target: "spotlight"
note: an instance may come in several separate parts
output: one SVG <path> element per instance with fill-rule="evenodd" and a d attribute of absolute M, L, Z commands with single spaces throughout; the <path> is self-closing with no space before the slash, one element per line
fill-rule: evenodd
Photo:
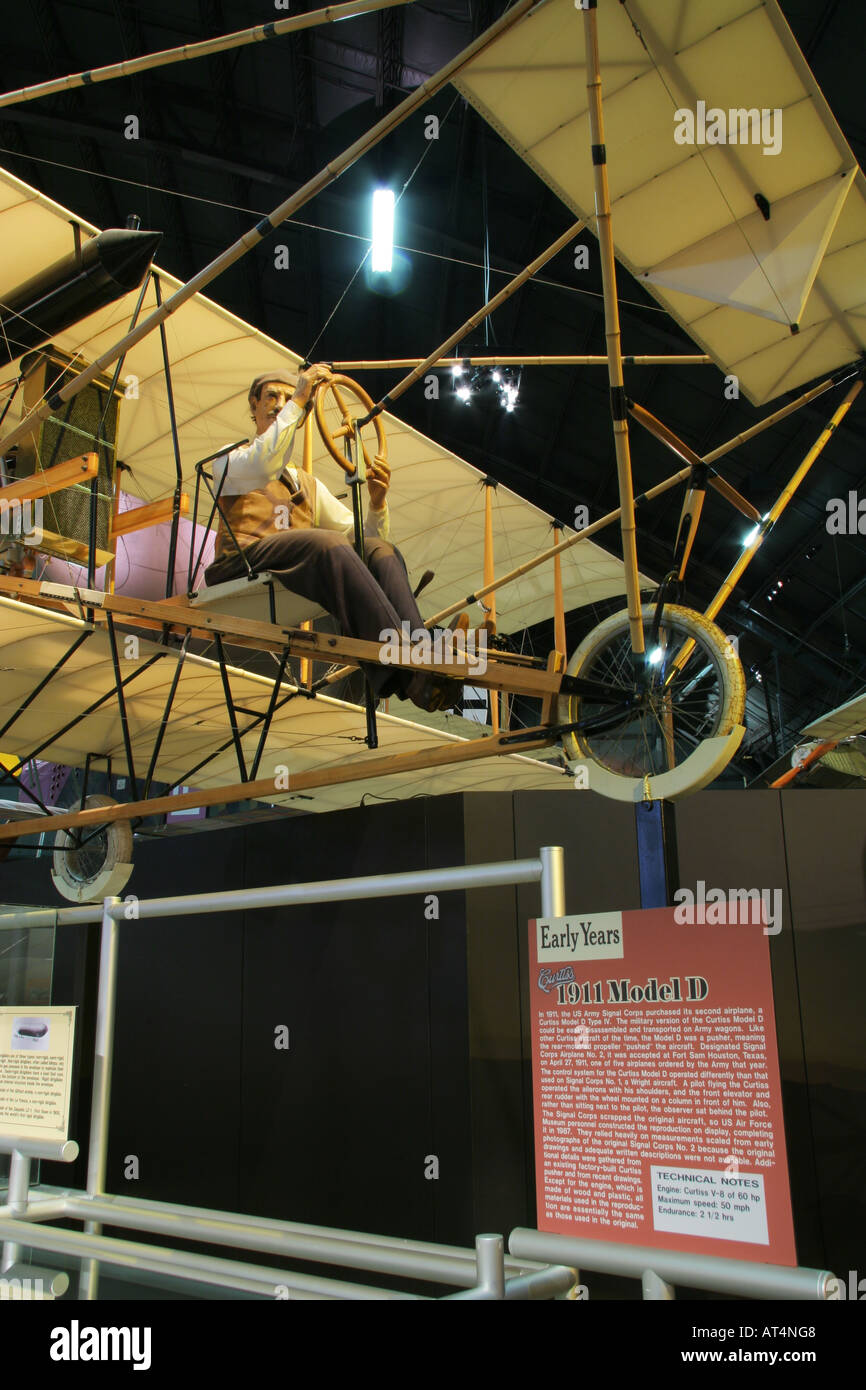
<path fill-rule="evenodd" d="M 650 664 L 656 665 L 660 663 L 662 659 L 663 653 L 661 647 L 656 647 L 648 656 L 648 660 Z"/>
<path fill-rule="evenodd" d="M 390 272 L 392 267 L 394 214 L 395 200 L 394 192 L 389 189 L 377 189 L 373 195 L 372 218 L 372 271 L 377 272 Z"/>
<path fill-rule="evenodd" d="M 509 413 L 513 412 L 518 399 L 519 377 L 515 380 L 510 369 L 495 369 L 485 366 L 466 367 L 463 363 L 452 365 L 451 371 L 455 394 L 464 404 L 468 404 L 471 395 L 482 399 L 486 394 L 488 399 L 494 392 L 498 397 L 500 406 Z"/>
<path fill-rule="evenodd" d="M 500 406 L 509 413 L 513 411 L 517 396 L 517 390 L 509 371 L 501 372 L 497 370 L 491 375 L 491 380 L 498 389 Z"/>

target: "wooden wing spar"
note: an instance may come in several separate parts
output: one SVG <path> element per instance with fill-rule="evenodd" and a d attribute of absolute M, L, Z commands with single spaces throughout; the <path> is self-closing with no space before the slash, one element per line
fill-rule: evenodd
<path fill-rule="evenodd" d="M 240 782 L 261 783 L 254 798 L 311 812 L 356 805 L 366 789 L 383 796 L 433 795 L 460 790 L 560 789 L 572 785 L 558 768 L 518 755 L 474 759 L 466 738 L 393 716 L 378 714 L 380 748 L 372 754 L 359 735 L 359 707 L 320 695 L 312 700 L 286 680 L 278 688 L 278 703 L 271 711 L 274 681 L 229 665 L 225 669 L 238 724 L 244 776 L 240 772 L 227 709 L 222 670 L 217 662 L 141 637 L 131 650 L 118 633 L 118 656 L 124 703 L 118 702 L 115 669 L 104 611 L 95 610 L 96 622 L 0 597 L 0 663 L 3 667 L 2 721 L 21 706 L 47 673 L 65 658 L 62 669 L 4 733 L 4 748 L 39 749 L 42 758 L 75 767 L 83 766 L 89 752 L 112 756 L 115 770 L 126 770 L 124 720 L 134 755 L 135 787 L 129 786 L 132 801 L 150 793 L 149 779 L 161 785 L 192 785 L 205 792 L 220 790 L 212 801 L 240 799 L 231 790 Z M 443 765 L 401 769 L 401 759 L 433 760 L 440 749 Z M 369 781 L 364 766 L 372 759 L 384 760 L 385 773 Z M 270 711 L 266 745 L 259 749 L 262 726 Z M 411 706 L 396 703 L 392 709 L 411 711 Z M 461 748 L 471 757 L 461 766 Z M 67 607 L 76 607 L 67 590 Z"/>

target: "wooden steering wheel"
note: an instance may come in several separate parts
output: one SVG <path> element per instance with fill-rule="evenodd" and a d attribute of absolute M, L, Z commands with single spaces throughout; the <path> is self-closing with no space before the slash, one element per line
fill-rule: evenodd
<path fill-rule="evenodd" d="M 315 415 L 320 434 L 329 453 L 348 475 L 354 473 L 354 468 L 341 447 L 344 439 L 354 439 L 354 420 L 369 413 L 375 403 L 361 386 L 345 375 L 337 374 L 331 380 L 318 386 L 315 397 Z M 387 444 L 381 416 L 377 415 L 365 429 L 375 431 L 376 445 L 375 458 L 387 461 Z M 370 469 L 373 463 L 364 440 L 362 430 L 361 443 L 366 469 Z M 333 396 L 333 405 L 328 405 L 328 396 Z M 356 401 L 346 401 L 349 395 L 354 396 Z M 337 424 L 337 411 L 341 420 Z"/>

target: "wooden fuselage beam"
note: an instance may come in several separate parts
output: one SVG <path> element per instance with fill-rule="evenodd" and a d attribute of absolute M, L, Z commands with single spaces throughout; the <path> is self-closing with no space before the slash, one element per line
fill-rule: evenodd
<path fill-rule="evenodd" d="M 55 464 L 46 469 L 39 469 L 29 475 L 0 488 L 0 502 L 11 504 L 16 501 L 33 500 L 93 479 L 98 473 L 98 457 L 96 453 L 87 454 Z"/>
<path fill-rule="evenodd" d="M 192 608 L 177 599 L 154 601 L 76 590 L 71 587 L 5 576 L 0 579 L 0 595 L 48 601 L 54 608 L 60 601 L 66 611 L 86 610 L 96 623 L 105 622 L 109 613 L 117 623 L 213 638 L 218 635 L 225 643 L 280 653 L 288 649 L 289 654 L 331 663 L 337 661 L 379 664 L 383 643 L 304 630 Z M 485 651 L 486 670 L 480 672 L 481 656 L 463 661 L 446 659 L 430 660 L 408 640 L 387 664 L 397 669 L 421 670 L 454 678 L 458 682 L 542 698 L 559 691 L 559 679 L 546 671 L 510 661 L 507 655 Z M 436 650 L 432 635 L 428 635 L 432 652 Z"/>
<path fill-rule="evenodd" d="M 416 752 L 359 758 L 340 767 L 283 775 L 181 794 L 136 801 L 112 807 L 62 813 L 0 825 L 0 842 L 61 830 L 246 799 L 268 799 L 325 786 L 389 776 L 514 752 L 527 752 L 553 744 L 558 736 L 543 725 L 516 735 L 501 734 L 467 742 L 450 742 Z M 12 577 L 0 577 L 0 593 L 57 611 L 86 614 L 97 624 L 121 624 L 210 637 L 220 636 L 226 643 L 320 659 L 377 662 L 382 648 L 379 643 L 279 627 L 269 623 L 203 612 L 176 600 L 153 602 Z M 543 670 L 527 664 L 525 658 L 510 659 L 491 653 L 481 674 L 473 662 L 428 662 L 408 644 L 401 657 L 389 663 L 401 669 L 424 669 L 495 690 L 530 694 L 543 700 L 544 719 L 549 717 L 561 684 L 562 659 Z"/>
<path fill-rule="evenodd" d="M 517 751 L 526 752 L 545 747 L 556 741 L 556 736 L 543 727 L 521 732 L 519 744 L 512 735 L 502 734 L 457 744 L 449 743 L 412 753 L 401 753 L 369 758 L 365 756 L 345 765 L 300 773 L 281 772 L 269 778 L 111 806 L 16 821 L 0 826 L 0 842 L 28 836 L 164 814 L 180 810 L 251 799 L 268 800 L 317 788 L 458 764 Z"/>

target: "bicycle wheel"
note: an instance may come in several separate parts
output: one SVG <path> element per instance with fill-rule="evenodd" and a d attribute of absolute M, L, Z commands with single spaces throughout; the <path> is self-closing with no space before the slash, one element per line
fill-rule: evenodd
<path fill-rule="evenodd" d="M 678 796 L 708 784 L 729 760 L 742 738 L 746 680 L 734 647 L 716 625 L 697 612 L 674 605 L 665 605 L 656 641 L 650 638 L 656 611 L 655 605 L 641 609 L 647 652 L 639 669 L 633 663 L 627 612 L 613 615 L 589 633 L 567 666 L 567 675 L 599 681 L 623 691 L 623 707 L 590 695 L 561 696 L 557 717 L 561 723 L 579 723 L 580 728 L 562 739 L 569 761 L 582 761 L 605 771 L 596 788 L 604 794 L 629 799 L 634 795 Z M 648 779 L 667 778 L 654 789 Z"/>

